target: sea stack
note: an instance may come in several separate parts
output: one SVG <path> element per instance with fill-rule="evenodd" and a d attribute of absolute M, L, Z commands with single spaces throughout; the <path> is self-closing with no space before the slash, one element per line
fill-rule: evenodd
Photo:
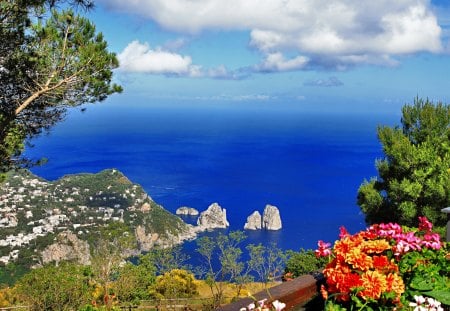
<path fill-rule="evenodd" d="M 181 207 L 176 210 L 176 215 L 192 216 L 196 216 L 200 213 L 195 208 L 187 207 Z"/>
<path fill-rule="evenodd" d="M 220 228 L 228 228 L 229 224 L 226 217 L 226 209 L 222 209 L 218 203 L 214 203 L 209 206 L 207 210 L 201 213 L 197 221 L 197 225 L 203 230 L 206 230 Z"/>
<path fill-rule="evenodd" d="M 258 230 L 262 229 L 262 219 L 261 215 L 258 211 L 254 211 L 251 215 L 247 217 L 247 221 L 244 226 L 244 229 L 249 230 Z"/>
<path fill-rule="evenodd" d="M 268 230 L 279 230 L 282 228 L 282 224 L 280 214 L 278 208 L 275 206 L 267 204 L 265 208 L 263 214 L 262 224 L 262 228 Z"/>

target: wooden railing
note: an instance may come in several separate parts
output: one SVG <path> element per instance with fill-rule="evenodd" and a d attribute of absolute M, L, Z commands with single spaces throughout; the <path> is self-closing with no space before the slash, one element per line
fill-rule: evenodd
<path fill-rule="evenodd" d="M 254 302 L 254 299 L 258 300 L 266 299 L 270 301 L 278 300 L 286 304 L 286 310 L 299 309 L 304 306 L 318 296 L 320 287 L 324 280 L 324 276 L 320 273 L 312 275 L 304 275 L 276 286 L 260 292 L 254 295 L 253 299 L 249 297 L 241 299 L 235 302 L 220 307 L 216 310 L 227 311 L 235 311 L 247 307 L 250 303 Z M 317 307 L 312 307 L 311 310 L 317 310 Z"/>

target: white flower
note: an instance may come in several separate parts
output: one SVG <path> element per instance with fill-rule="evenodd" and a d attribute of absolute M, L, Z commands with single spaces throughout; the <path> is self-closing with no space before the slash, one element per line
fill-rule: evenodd
<path fill-rule="evenodd" d="M 249 310 L 254 310 L 256 307 L 254 303 L 252 303 L 248 305 L 247 308 Z"/>
<path fill-rule="evenodd" d="M 276 311 L 280 311 L 283 310 L 286 306 L 286 304 L 281 302 L 277 300 L 276 300 L 272 302 L 272 305 L 275 307 Z"/>

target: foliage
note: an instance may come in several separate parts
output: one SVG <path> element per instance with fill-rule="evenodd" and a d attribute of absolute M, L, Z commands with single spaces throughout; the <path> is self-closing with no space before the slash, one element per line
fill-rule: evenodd
<path fill-rule="evenodd" d="M 197 284 L 193 274 L 185 270 L 181 269 L 174 269 L 168 272 L 167 272 L 162 275 L 158 276 L 154 285 L 151 289 L 151 294 L 157 298 L 163 298 L 167 299 L 180 298 L 190 298 L 198 295 Z"/>
<path fill-rule="evenodd" d="M 29 268 L 25 267 L 25 266 L 14 263 L 8 263 L 7 265 L 1 266 L 0 267 L 0 285 L 5 284 L 11 286 L 16 283 L 16 281 L 29 272 Z"/>
<path fill-rule="evenodd" d="M 127 263 L 118 269 L 118 275 L 111 286 L 111 289 L 115 294 L 119 302 L 122 303 L 127 302 L 137 304 L 141 300 L 145 300 L 150 298 L 149 287 L 155 283 L 155 266 L 148 256 L 144 255 L 139 257 L 137 264 Z"/>
<path fill-rule="evenodd" d="M 90 275 L 89 269 L 85 267 L 69 263 L 64 263 L 57 267 L 53 266 L 46 266 L 33 270 L 20 279 L 15 288 L 22 301 L 31 307 L 31 310 L 71 310 L 76 309 L 90 301 L 90 287 L 89 283 Z"/>
<path fill-rule="evenodd" d="M 298 252 L 292 251 L 288 251 L 288 258 L 286 262 L 285 272 L 285 276 L 287 275 L 291 278 L 300 276 L 305 274 L 309 274 L 318 271 L 323 268 L 327 262 L 327 259 L 323 257 L 317 257 L 313 250 L 306 250 L 302 249 Z"/>
<path fill-rule="evenodd" d="M 94 243 L 91 247 L 92 269 L 93 275 L 97 283 L 101 286 L 103 297 L 99 299 L 99 303 L 103 303 L 109 307 L 113 301 L 110 295 L 113 294 L 111 290 L 113 278 L 116 273 L 118 273 L 120 266 L 129 253 L 130 249 L 135 248 L 136 241 L 134 235 L 130 234 L 128 226 L 119 222 L 114 222 L 99 230 L 97 237 Z"/>
<path fill-rule="evenodd" d="M 405 105 L 402 110 L 402 128 L 378 127 L 378 137 L 382 145 L 385 156 L 376 162 L 379 177 L 363 182 L 358 191 L 358 203 L 361 209 L 365 214 L 367 223 L 372 223 L 393 221 L 403 225 L 412 226 L 417 226 L 417 216 L 422 215 L 426 216 L 438 227 L 443 227 L 446 223 L 446 216 L 439 210 L 450 205 L 450 141 L 450 106 L 440 103 L 434 104 L 429 101 L 416 98 L 413 105 Z"/>
<path fill-rule="evenodd" d="M 431 232 L 432 226 L 426 217 L 420 217 L 419 228 L 415 230 L 405 230 L 397 224 L 393 223 L 372 225 L 364 231 L 351 235 L 342 227 L 339 239 L 331 250 L 331 244 L 319 240 L 319 248 L 317 254 L 329 258 L 330 262 L 325 268 L 323 272 L 326 278 L 326 286 L 322 285 L 321 292 L 326 301 L 326 310 L 389 310 L 407 305 L 418 294 L 439 299 L 446 304 L 450 302 L 449 289 L 449 251 L 448 246 L 441 242 L 438 234 Z"/>
<path fill-rule="evenodd" d="M 214 301 L 214 306 L 218 306 L 223 300 L 224 287 L 227 282 L 241 281 L 242 272 L 244 271 L 244 263 L 241 259 L 242 251 L 239 245 L 245 238 L 245 234 L 241 231 L 234 231 L 226 235 L 221 233 L 214 239 L 207 236 L 202 237 L 196 240 L 198 246 L 197 251 L 204 259 L 206 264 L 204 271 L 205 278 L 210 288 Z"/>
<path fill-rule="evenodd" d="M 271 281 L 278 279 L 280 279 L 287 257 L 285 253 L 273 243 L 266 247 L 261 244 L 255 245 L 251 244 L 246 247 L 248 251 L 250 257 L 247 263 L 249 270 L 256 273 L 258 277 L 258 281 L 260 281 L 266 284 Z"/>
<path fill-rule="evenodd" d="M 190 270 L 190 266 L 186 264 L 190 257 L 182 251 L 181 245 L 179 245 L 169 248 L 155 247 L 150 250 L 147 254 L 140 258 L 147 258 L 147 260 L 151 261 L 155 267 L 157 275 L 163 274 L 170 271 L 178 268 L 179 269 Z"/>
<path fill-rule="evenodd" d="M 15 304 L 17 300 L 17 296 L 14 290 L 15 289 L 13 289 L 9 287 L 0 287 L 0 308 L 10 307 L 11 306 Z"/>
<path fill-rule="evenodd" d="M 92 23 L 69 10 L 56 11 L 57 4 L 67 3 L 73 7 L 79 6 L 86 8 L 92 7 L 92 0 L 33 0 L 29 1 L 12 0 L 0 2 L 0 19 L 2 23 L 0 30 L 0 65 L 1 69 L 0 74 L 0 173 L 4 173 L 21 163 L 20 156 L 24 147 L 24 140 L 49 129 L 64 117 L 67 107 L 77 106 L 87 102 L 103 101 L 110 94 L 121 91 L 120 87 L 112 83 L 112 70 L 119 66 L 115 54 L 107 51 L 107 45 L 101 33 L 97 34 Z"/>

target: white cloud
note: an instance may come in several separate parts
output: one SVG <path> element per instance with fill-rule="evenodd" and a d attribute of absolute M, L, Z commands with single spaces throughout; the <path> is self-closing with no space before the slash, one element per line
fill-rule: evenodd
<path fill-rule="evenodd" d="M 164 74 L 188 75 L 191 73 L 195 73 L 198 69 L 192 65 L 192 61 L 190 57 L 162 50 L 152 50 L 147 43 L 141 43 L 135 40 L 130 43 L 118 56 L 121 70 L 129 72 Z"/>
<path fill-rule="evenodd" d="M 260 64 L 256 66 L 257 71 L 267 72 L 284 71 L 289 71 L 298 70 L 304 68 L 308 64 L 309 58 L 302 56 L 298 56 L 294 58 L 286 60 L 281 52 L 272 53 L 268 54 L 265 60 Z"/>
<path fill-rule="evenodd" d="M 345 84 L 336 77 L 330 77 L 326 79 L 320 79 L 307 81 L 303 84 L 306 86 L 310 86 L 327 87 L 336 87 L 344 85 Z"/>
<path fill-rule="evenodd" d="M 308 60 L 308 65 L 315 66 L 342 68 L 358 64 L 381 64 L 390 65 L 395 64 L 395 56 L 426 51 L 436 53 L 443 51 L 442 32 L 429 0 L 374 0 L 370 1 L 352 0 L 226 0 L 198 0 L 194 1 L 178 0 L 98 0 L 108 7 L 136 14 L 152 20 L 165 29 L 182 33 L 197 33 L 208 29 L 225 30 L 244 30 L 250 32 L 249 44 L 262 52 L 266 59 L 260 66 L 267 66 L 267 70 L 295 70 L 307 67 L 302 62 Z M 298 56 L 286 61 L 279 55 L 287 52 Z M 186 64 L 189 60 L 182 58 Z"/>

